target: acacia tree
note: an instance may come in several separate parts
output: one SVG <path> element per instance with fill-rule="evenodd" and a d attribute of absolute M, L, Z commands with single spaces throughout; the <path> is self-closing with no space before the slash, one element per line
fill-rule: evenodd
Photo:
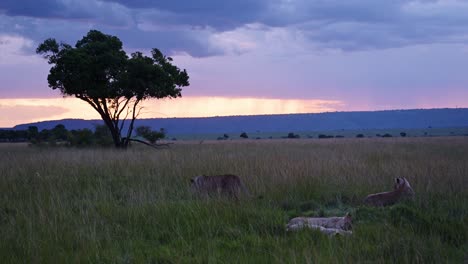
<path fill-rule="evenodd" d="M 152 49 L 152 56 L 148 57 L 139 52 L 132 53 L 129 58 L 122 47 L 122 43 L 118 37 L 104 34 L 96 30 L 92 30 L 76 43 L 75 47 L 64 43 L 60 43 L 51 38 L 46 40 L 38 46 L 36 52 L 48 60 L 49 64 L 53 65 L 48 76 L 48 85 L 53 89 L 59 89 L 63 96 L 73 96 L 84 101 L 90 105 L 98 112 L 111 133 L 114 144 L 117 148 L 126 148 L 131 139 L 134 123 L 140 112 L 142 101 L 152 98 L 156 99 L 181 97 L 181 87 L 189 85 L 189 77 L 185 69 L 181 70 L 176 66 L 172 64 L 172 58 L 164 55 L 156 48 Z M 124 124 L 128 119 L 129 125 Z M 128 129 L 125 134 L 124 128 Z"/>

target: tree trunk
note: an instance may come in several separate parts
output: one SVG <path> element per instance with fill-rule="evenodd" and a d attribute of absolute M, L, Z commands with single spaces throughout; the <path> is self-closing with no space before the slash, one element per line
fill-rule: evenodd
<path fill-rule="evenodd" d="M 123 141 L 120 134 L 120 130 L 114 126 L 113 122 L 110 119 L 110 118 L 102 116 L 102 118 L 108 128 L 111 133 L 114 144 L 116 148 L 121 149 L 125 149 L 126 147 L 126 145 L 121 141 Z"/>
<path fill-rule="evenodd" d="M 124 147 L 122 143 L 120 135 L 118 130 L 117 130 L 113 127 L 109 127 L 113 140 L 114 144 L 116 148 L 122 148 Z"/>
<path fill-rule="evenodd" d="M 121 136 L 121 133 L 118 127 L 118 124 L 114 125 L 114 123 L 110 116 L 110 115 L 107 110 L 105 112 L 100 105 L 99 100 L 98 98 L 91 98 L 83 96 L 78 96 L 76 97 L 86 102 L 92 106 L 100 115 L 105 124 L 108 128 L 111 133 L 114 144 L 116 148 L 121 149 L 125 149 L 127 146 Z"/>

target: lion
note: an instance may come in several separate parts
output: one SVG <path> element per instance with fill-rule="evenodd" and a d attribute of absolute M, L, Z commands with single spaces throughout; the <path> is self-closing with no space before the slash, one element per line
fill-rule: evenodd
<path fill-rule="evenodd" d="M 191 188 L 193 192 L 206 196 L 225 196 L 237 199 L 239 199 L 242 195 L 250 197 L 251 195 L 238 176 L 230 174 L 220 175 L 208 176 L 204 175 L 193 177 L 195 178 L 190 179 L 191 183 Z"/>
<path fill-rule="evenodd" d="M 374 206 L 385 206 L 392 205 L 398 202 L 404 198 L 414 198 L 415 193 L 410 184 L 405 178 L 395 178 L 394 190 L 392 191 L 373 194 L 368 195 L 363 202 L 367 205 Z"/>
<path fill-rule="evenodd" d="M 323 233 L 330 236 L 337 235 L 342 235 L 347 236 L 352 235 L 353 232 L 350 230 L 344 230 L 337 228 L 328 228 L 317 225 L 313 225 L 309 224 L 305 223 L 307 224 L 295 224 L 288 227 L 287 231 L 293 231 L 300 230 L 306 227 L 310 229 L 314 229 L 318 230 Z"/>
<path fill-rule="evenodd" d="M 329 234 L 337 234 L 335 233 L 344 234 L 351 234 L 352 226 L 352 218 L 350 213 L 348 213 L 342 217 L 297 217 L 290 220 L 287 225 L 286 230 L 291 231 L 299 230 L 305 227 L 319 230 L 324 233 Z"/>

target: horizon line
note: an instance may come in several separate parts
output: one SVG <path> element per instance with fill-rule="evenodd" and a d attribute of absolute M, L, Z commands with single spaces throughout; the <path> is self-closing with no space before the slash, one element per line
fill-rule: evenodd
<path fill-rule="evenodd" d="M 137 118 L 134 120 L 164 119 L 205 119 L 216 118 L 223 117 L 221 118 L 238 117 L 243 117 L 266 116 L 274 116 L 297 115 L 316 115 L 332 113 L 352 113 L 375 112 L 405 111 L 430 110 L 468 110 L 468 107 L 443 107 L 441 108 L 419 108 L 397 109 L 369 110 L 363 110 L 341 111 L 333 111 L 315 112 L 293 113 L 271 114 L 264 114 L 242 115 L 226 115 L 216 116 L 194 117 L 164 117 L 142 118 Z M 54 119 L 48 120 L 17 124 L 12 127 L 0 127 L 0 129 L 14 129 L 15 127 L 30 124 L 37 124 L 41 123 L 58 121 L 71 120 L 94 121 L 102 121 L 102 119 L 93 119 L 71 118 L 64 118 L 62 119 Z"/>

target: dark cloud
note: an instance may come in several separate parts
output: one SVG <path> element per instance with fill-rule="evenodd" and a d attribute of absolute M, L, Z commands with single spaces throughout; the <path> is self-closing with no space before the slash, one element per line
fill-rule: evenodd
<path fill-rule="evenodd" d="M 108 34 L 119 36 L 123 43 L 125 48 L 129 51 L 140 50 L 148 50 L 153 48 L 157 48 L 168 54 L 187 53 L 195 57 L 203 57 L 223 54 L 220 50 L 214 50 L 207 46 L 201 41 L 197 40 L 197 35 L 202 33 L 196 33 L 185 30 L 179 30 L 171 31 L 173 30 L 152 31 L 144 32 L 137 29 L 123 32 L 121 29 L 111 28 L 97 28 Z"/>
<path fill-rule="evenodd" d="M 68 1 L 58 0 L 43 0 L 39 1 L 31 0 L 18 1 L 8 0 L 2 0 L 0 3 L 0 14 L 3 12 L 6 16 L 50 19 L 73 20 L 76 22 L 91 22 L 108 25 L 117 26 L 128 26 L 132 21 L 130 10 L 116 3 L 108 3 L 95 0 Z"/>
<path fill-rule="evenodd" d="M 119 3 L 129 8 L 144 10 L 154 14 L 165 14 L 165 21 L 159 21 L 160 23 L 185 24 L 196 26 L 208 26 L 217 29 L 227 30 L 250 23 L 261 23 L 271 26 L 284 26 L 314 20 L 343 21 L 362 21 L 371 22 L 391 20 L 397 16 L 400 6 L 408 0 L 349 0 L 345 1 L 337 0 L 291 0 L 248 0 L 230 1 L 208 0 L 189 1 L 183 0 L 164 1 L 130 0 L 105 0 L 109 2 Z M 153 19 L 157 20 L 159 16 L 155 15 Z"/>
<path fill-rule="evenodd" d="M 161 1 L 155 1 L 139 0 L 135 1 L 127 0 L 107 1 L 110 2 L 115 2 L 123 5 L 129 8 L 142 9 L 155 13 L 157 12 L 166 14 L 165 18 L 170 21 L 157 21 L 161 23 L 170 22 L 176 24 L 183 24 L 202 27 L 207 26 L 217 29 L 222 30 L 232 29 L 249 23 L 258 22 L 263 13 L 266 12 L 269 6 L 272 1 L 266 0 L 247 0 L 227 1 L 205 0 L 189 1 L 183 0 Z"/>
<path fill-rule="evenodd" d="M 382 49 L 429 43 L 466 43 L 468 32 L 468 3 L 460 1 L 359 0 L 242 0 L 234 1 L 206 0 L 191 1 L 183 0 L 160 1 L 140 0 L 83 0 L 79 1 L 51 0 L 38 1 L 28 0 L 21 1 L 3 0 L 0 5 L 0 33 L 20 34 L 39 42 L 51 37 L 73 44 L 91 29 L 95 28 L 117 36 L 122 39 L 126 47 L 132 49 L 148 49 L 157 47 L 169 53 L 186 52 L 194 56 L 209 56 L 221 54 L 225 51 L 212 45 L 210 35 L 237 30 L 251 24 L 263 25 L 263 31 L 279 28 L 299 32 L 315 47 L 336 49 L 348 51 L 374 49 Z"/>
<path fill-rule="evenodd" d="M 273 26 L 287 26 L 293 24 L 297 24 L 314 21 L 325 21 L 329 23 L 342 22 L 346 21 L 351 22 L 356 22 L 375 23 L 394 20 L 398 17 L 399 9 L 403 1 L 401 0 L 388 1 L 380 0 L 349 0 L 345 1 L 331 0 L 326 1 L 318 0 L 306 1 L 308 0 L 298 0 L 290 2 L 278 1 L 271 5 L 268 15 L 263 17 L 265 24 Z"/>
<path fill-rule="evenodd" d="M 0 2 L 0 12 L 3 11 L 6 15 L 13 16 L 18 16 L 41 17 L 52 17 L 61 16 L 60 12 L 67 8 L 66 7 L 65 4 L 54 0 L 42 0 L 44 1 L 28 0 L 19 1 L 15 0 L 4 0 Z"/>

